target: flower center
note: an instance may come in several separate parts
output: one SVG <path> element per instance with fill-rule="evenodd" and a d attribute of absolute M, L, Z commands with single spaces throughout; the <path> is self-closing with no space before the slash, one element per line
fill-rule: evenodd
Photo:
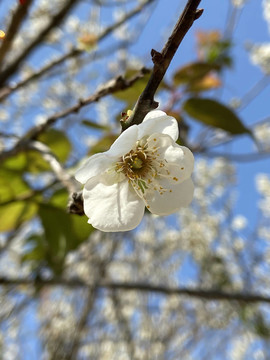
<path fill-rule="evenodd" d="M 151 168 L 152 159 L 147 150 L 146 147 L 141 146 L 137 145 L 136 149 L 131 151 L 122 157 L 120 161 L 116 165 L 116 172 L 120 172 L 124 174 L 130 181 L 137 181 L 138 179 L 142 179 L 146 177 L 148 173 Z"/>
<path fill-rule="evenodd" d="M 150 146 L 148 139 L 142 139 L 136 143 L 136 148 L 126 154 L 116 163 L 115 172 L 124 174 L 133 187 L 137 194 L 146 201 L 145 196 L 146 191 L 158 191 L 162 195 L 166 191 L 171 191 L 173 190 L 163 188 L 159 183 L 160 178 L 170 177 L 170 173 L 166 166 L 167 164 L 166 160 L 161 157 L 158 146 L 155 146 L 157 140 L 155 137 Z"/>
<path fill-rule="evenodd" d="M 138 157 L 135 157 L 131 166 L 134 170 L 139 169 L 141 169 L 143 165 L 143 161 Z"/>

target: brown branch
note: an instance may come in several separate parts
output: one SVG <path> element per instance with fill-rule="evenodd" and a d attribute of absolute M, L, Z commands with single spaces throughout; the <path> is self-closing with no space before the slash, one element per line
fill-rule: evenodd
<path fill-rule="evenodd" d="M 182 287 L 171 287 L 147 284 L 149 283 L 114 282 L 103 280 L 98 283 L 97 287 L 113 290 L 131 291 L 150 292 L 158 293 L 169 296 L 174 295 L 184 296 L 211 301 L 215 300 L 220 301 L 232 301 L 248 303 L 266 303 L 270 304 L 270 297 L 254 293 L 228 292 L 216 290 L 207 290 L 199 288 L 193 289 Z M 72 288 L 85 288 L 92 286 L 80 280 L 56 279 L 44 280 L 39 278 L 35 280 L 27 279 L 20 279 L 0 277 L 0 285 L 5 286 L 19 286 L 23 285 L 27 286 L 36 285 L 40 287 L 49 286 L 62 286 Z"/>
<path fill-rule="evenodd" d="M 18 3 L 16 8 L 13 14 L 8 28 L 6 31 L 6 35 L 0 46 L 0 67 L 2 66 L 1 65 L 12 44 L 12 42 L 21 26 L 21 25 L 27 14 L 29 8 L 32 4 L 34 0 L 27 0 L 23 5 L 19 3 Z"/>
<path fill-rule="evenodd" d="M 158 107 L 158 103 L 154 100 L 154 96 L 178 48 L 183 39 L 195 20 L 199 18 L 202 14 L 203 10 L 197 8 L 201 0 L 188 0 L 187 4 L 166 44 L 160 53 L 152 48 L 151 54 L 154 65 L 150 78 L 144 90 L 136 103 L 133 114 L 129 118 L 128 120 L 122 123 L 123 131 L 132 125 L 141 123 L 148 112 Z"/>
<path fill-rule="evenodd" d="M 0 74 L 0 84 L 4 84 L 8 79 L 8 78 L 14 74 L 21 65 L 25 59 L 29 56 L 36 47 L 41 44 L 41 43 L 54 27 L 58 26 L 65 18 L 68 13 L 71 9 L 79 0 L 68 0 L 59 12 L 52 17 L 49 23 L 34 39 L 12 63 L 4 70 Z"/>
<path fill-rule="evenodd" d="M 31 75 L 23 80 L 22 80 L 15 84 L 4 86 L 0 91 L 0 101 L 4 100 L 8 96 L 15 91 L 33 81 L 36 80 L 57 66 L 61 64 L 67 60 L 71 58 L 75 58 L 85 53 L 85 51 L 81 49 L 75 47 L 66 54 L 59 57 L 35 72 Z M 110 35 L 112 32 L 139 13 L 147 6 L 155 0 L 147 0 L 134 9 L 128 13 L 126 15 L 123 19 L 107 27 L 96 39 L 96 43 L 100 42 Z"/>
<path fill-rule="evenodd" d="M 111 80 L 100 88 L 96 93 L 87 98 L 79 100 L 77 104 L 71 107 L 57 113 L 48 118 L 45 122 L 40 125 L 33 127 L 24 137 L 20 139 L 12 149 L 0 153 L 0 162 L 24 150 L 28 147 L 29 142 L 36 140 L 39 135 L 46 130 L 51 126 L 58 120 L 67 116 L 73 113 L 78 113 L 82 107 L 98 101 L 102 98 L 106 96 L 114 93 L 118 91 L 122 91 L 130 87 L 137 81 L 143 77 L 147 73 L 149 69 L 143 68 L 140 72 L 129 79 L 124 79 L 123 76 L 119 76 L 116 78 Z"/>

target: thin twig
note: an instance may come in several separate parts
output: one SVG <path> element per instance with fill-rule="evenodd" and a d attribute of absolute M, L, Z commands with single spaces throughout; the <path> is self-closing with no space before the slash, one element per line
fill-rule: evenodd
<path fill-rule="evenodd" d="M 270 83 L 270 76 L 267 74 L 266 74 L 249 90 L 248 91 L 240 100 L 240 105 L 239 110 L 241 111 L 250 104 L 250 102 L 254 100 Z"/>
<path fill-rule="evenodd" d="M 15 84 L 8 85 L 0 89 L 0 101 L 4 100 L 8 96 L 15 91 L 33 81 L 36 80 L 57 66 L 61 64 L 67 60 L 71 58 L 75 58 L 85 53 L 85 51 L 74 46 L 67 54 L 63 55 L 52 61 L 35 72 L 28 77 L 20 81 Z M 109 26 L 105 29 L 102 32 L 98 37 L 97 35 L 96 44 L 99 43 L 111 34 L 115 30 L 139 13 L 147 6 L 155 0 L 147 0 L 128 13 L 127 13 L 125 17 L 117 22 Z"/>
<path fill-rule="evenodd" d="M 197 8 L 201 0 L 188 0 L 185 8 L 174 28 L 172 33 L 164 47 L 160 53 L 152 48 L 151 54 L 154 65 L 150 78 L 144 90 L 136 103 L 133 113 L 125 122 L 122 122 L 123 131 L 132 125 L 141 123 L 148 112 L 158 107 L 158 103 L 154 99 L 155 93 L 159 86 L 181 42 L 195 20 L 202 16 L 203 10 Z"/>
<path fill-rule="evenodd" d="M 40 45 L 45 38 L 50 32 L 50 31 L 58 25 L 64 20 L 68 13 L 71 9 L 79 0 L 67 0 L 59 12 L 52 17 L 49 23 L 34 39 L 12 63 L 5 69 L 0 73 L 0 84 L 4 84 L 8 79 L 8 78 L 14 74 L 21 65 L 25 59 L 29 56 L 36 47 Z"/>
<path fill-rule="evenodd" d="M 0 47 L 0 67 L 1 69 L 1 64 L 3 64 L 4 59 L 10 48 L 12 44 L 12 42 L 20 28 L 22 23 L 24 20 L 27 14 L 28 10 L 32 4 L 34 0 L 27 0 L 23 5 L 19 3 L 18 3 L 16 8 L 13 14 L 8 28 L 6 31 L 6 35 L 3 41 L 1 42 Z"/>
<path fill-rule="evenodd" d="M 211 301 L 213 300 L 224 301 L 232 301 L 250 303 L 266 303 L 270 304 L 270 297 L 255 293 L 239 292 L 228 292 L 216 290 L 207 290 L 199 288 L 193 288 L 193 289 L 182 287 L 169 287 L 160 285 L 152 285 L 147 283 L 137 282 L 139 283 L 125 282 L 112 282 L 103 280 L 98 283 L 97 287 L 114 290 L 149 292 L 158 293 L 169 296 L 174 295 L 184 296 Z M 39 278 L 35 280 L 27 279 L 0 277 L 0 285 L 7 286 L 32 286 L 36 285 L 41 287 L 48 286 L 62 286 L 72 288 L 86 288 L 92 286 L 85 282 L 78 280 L 57 279 L 43 280 Z"/>

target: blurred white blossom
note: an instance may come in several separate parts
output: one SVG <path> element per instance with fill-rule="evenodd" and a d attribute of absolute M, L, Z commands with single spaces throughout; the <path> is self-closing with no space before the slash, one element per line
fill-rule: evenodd
<path fill-rule="evenodd" d="M 263 72 L 267 74 L 267 75 L 270 74 L 270 43 L 263 43 L 261 44 L 254 44 L 250 46 L 249 45 L 250 58 L 253 64 L 257 65 L 261 68 Z"/>
<path fill-rule="evenodd" d="M 243 230 L 247 225 L 247 221 L 246 217 L 245 217 L 242 215 L 238 215 L 234 217 L 232 223 L 232 228 L 237 231 Z"/>

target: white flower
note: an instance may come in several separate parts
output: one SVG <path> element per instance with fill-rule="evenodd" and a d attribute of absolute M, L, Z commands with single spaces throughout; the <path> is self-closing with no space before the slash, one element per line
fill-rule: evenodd
<path fill-rule="evenodd" d="M 270 30 L 270 0 L 264 0 L 262 4 L 263 8 L 263 14 L 266 21 L 267 21 L 269 30 Z"/>
<path fill-rule="evenodd" d="M 259 44 L 256 44 L 250 45 L 250 58 L 252 63 L 256 65 L 260 66 L 263 72 L 269 75 L 270 73 L 270 64 L 269 66 L 270 58 L 270 43 L 263 43 Z"/>
<path fill-rule="evenodd" d="M 96 154 L 88 159 L 85 163 L 77 172 L 75 177 L 78 181 L 85 185 L 83 190 L 84 208 L 85 213 L 89 218 L 88 222 L 98 229 L 105 231 L 127 231 L 135 228 L 141 221 L 144 213 L 145 205 L 153 214 L 162 215 L 168 215 L 174 213 L 181 207 L 188 206 L 192 199 L 194 190 L 193 183 L 190 177 L 193 170 L 194 160 L 191 150 L 175 143 L 178 137 L 178 125 L 175 119 L 156 109 L 147 114 L 143 122 L 139 125 L 133 125 L 123 132 L 107 152 Z"/>
<path fill-rule="evenodd" d="M 234 217 L 232 223 L 232 229 L 236 231 L 243 230 L 247 225 L 247 220 L 244 216 L 240 215 L 238 215 Z"/>

